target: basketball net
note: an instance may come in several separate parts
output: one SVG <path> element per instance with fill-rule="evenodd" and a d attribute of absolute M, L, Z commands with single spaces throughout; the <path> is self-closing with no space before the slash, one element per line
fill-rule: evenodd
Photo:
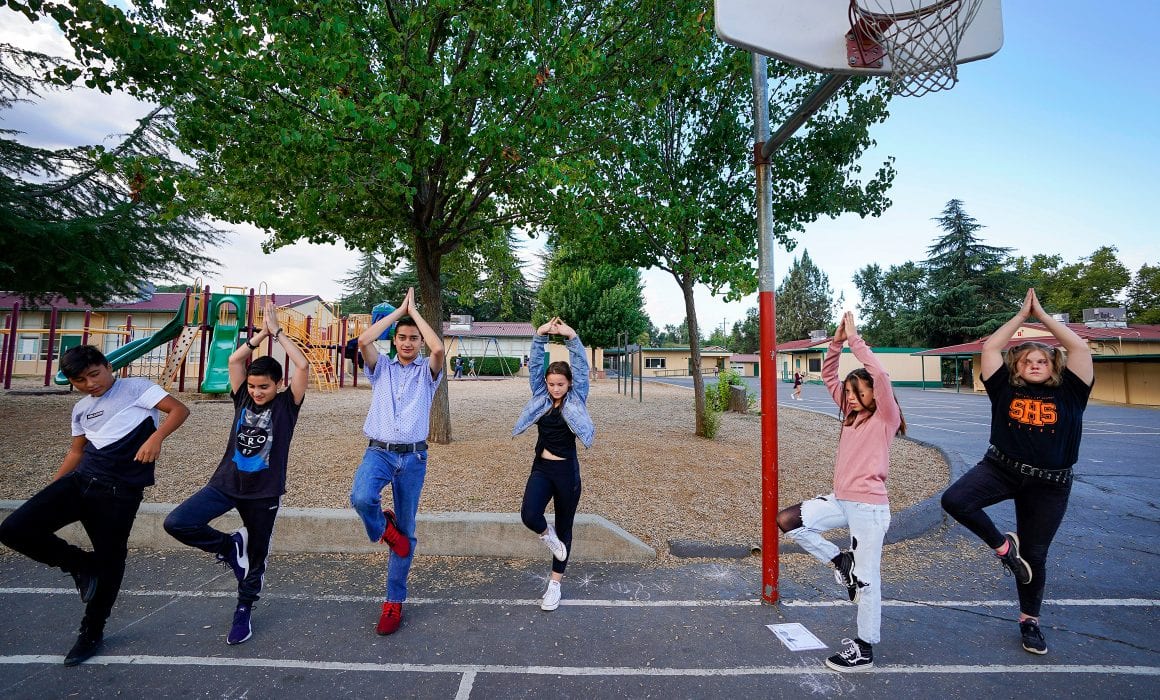
<path fill-rule="evenodd" d="M 957 81 L 957 55 L 960 42 L 983 0 L 850 0 L 849 13 L 851 31 L 846 35 L 849 64 L 853 67 L 873 68 L 882 66 L 882 55 L 886 55 L 890 62 L 890 89 L 894 95 L 915 96 L 951 88 Z"/>

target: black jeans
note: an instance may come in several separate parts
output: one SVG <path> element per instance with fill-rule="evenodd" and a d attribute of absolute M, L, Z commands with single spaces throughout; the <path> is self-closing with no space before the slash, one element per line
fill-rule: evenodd
<path fill-rule="evenodd" d="M 238 585 L 238 603 L 253 603 L 259 600 L 274 525 L 280 506 L 280 498 L 235 499 L 208 484 L 173 510 L 164 521 L 165 530 L 182 543 L 222 557 L 233 547 L 231 536 L 210 526 L 209 522 L 231 510 L 236 508 L 247 531 L 248 541 L 249 573 Z"/>
<path fill-rule="evenodd" d="M 0 524 L 0 542 L 32 559 L 68 572 L 86 572 L 98 575 L 98 584 L 94 595 L 86 607 L 85 617 L 90 629 L 103 629 L 117 597 L 123 577 L 127 555 L 127 542 L 142 496 L 142 490 L 84 476 L 73 472 L 53 482 L 24 503 Z M 91 541 L 94 550 L 90 552 L 70 544 L 55 534 L 61 527 L 80 521 Z"/>
<path fill-rule="evenodd" d="M 1020 554 L 1031 566 L 1032 580 L 1027 584 L 1017 584 L 1021 613 L 1035 617 L 1039 617 L 1046 581 L 1046 562 L 1048 550 L 1065 514 L 1072 484 L 1063 485 L 1031 476 L 1023 476 L 985 458 L 945 491 L 941 499 L 944 510 L 994 549 L 1002 546 L 1005 538 L 982 508 L 1007 500 L 1014 500 L 1016 515 L 1016 531 L 1020 540 Z"/>
<path fill-rule="evenodd" d="M 526 485 L 521 510 L 521 518 L 526 527 L 539 534 L 547 529 L 547 521 L 544 514 L 549 500 L 554 501 L 555 521 L 554 527 L 558 537 L 565 545 L 570 559 L 572 551 L 573 524 L 582 490 L 577 457 L 561 460 L 547 460 L 536 456 Z M 553 559 L 551 571 L 562 574 L 566 570 L 567 561 Z"/>

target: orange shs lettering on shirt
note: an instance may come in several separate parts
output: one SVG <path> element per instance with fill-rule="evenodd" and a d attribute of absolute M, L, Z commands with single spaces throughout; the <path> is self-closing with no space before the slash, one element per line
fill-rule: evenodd
<path fill-rule="evenodd" d="M 1058 420 L 1057 408 L 1055 402 L 1036 399 L 1015 399 L 1010 403 L 1009 416 L 1016 421 L 1028 425 L 1040 427 L 1055 424 Z"/>

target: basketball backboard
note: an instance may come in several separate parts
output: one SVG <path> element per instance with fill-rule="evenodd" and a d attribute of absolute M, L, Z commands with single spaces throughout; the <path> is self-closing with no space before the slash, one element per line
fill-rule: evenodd
<path fill-rule="evenodd" d="M 845 34 L 850 31 L 849 0 L 715 0 L 715 26 L 717 35 L 727 43 L 761 54 L 773 57 L 821 72 L 833 73 L 891 75 L 890 58 L 884 57 L 881 66 L 850 67 Z M 955 63 L 962 63 L 986 58 L 998 52 L 1003 43 L 1001 0 L 982 0 L 973 20 L 963 33 Z"/>

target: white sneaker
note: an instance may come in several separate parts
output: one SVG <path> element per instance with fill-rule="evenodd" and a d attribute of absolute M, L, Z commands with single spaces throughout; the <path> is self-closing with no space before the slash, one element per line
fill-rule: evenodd
<path fill-rule="evenodd" d="M 559 607 L 561 596 L 561 585 L 559 581 L 551 580 L 548 584 L 547 588 L 543 596 L 540 607 L 544 611 L 554 611 Z"/>
<path fill-rule="evenodd" d="M 540 538 L 547 546 L 555 559 L 564 562 L 567 558 L 568 554 L 566 545 L 559 539 L 553 527 L 549 524 L 547 530 Z"/>

